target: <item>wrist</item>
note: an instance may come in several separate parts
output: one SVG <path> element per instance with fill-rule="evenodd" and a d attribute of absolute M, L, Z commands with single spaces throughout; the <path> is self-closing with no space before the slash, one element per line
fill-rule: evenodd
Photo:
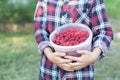
<path fill-rule="evenodd" d="M 53 51 L 52 50 L 50 47 L 46 47 L 44 50 L 44 54 L 46 55 L 49 60 L 51 60 Z"/>
<path fill-rule="evenodd" d="M 46 47 L 44 50 L 44 53 L 47 54 L 52 53 L 52 49 L 50 47 Z"/>
<path fill-rule="evenodd" d="M 95 47 L 92 52 L 94 53 L 92 54 L 95 60 L 99 58 L 98 57 L 102 54 L 102 50 L 98 47 Z"/>

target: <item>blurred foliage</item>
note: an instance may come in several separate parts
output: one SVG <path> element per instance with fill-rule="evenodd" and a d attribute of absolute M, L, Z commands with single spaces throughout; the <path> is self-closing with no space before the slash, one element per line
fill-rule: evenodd
<path fill-rule="evenodd" d="M 120 8 L 119 10 L 120 4 L 120 0 L 115 0 L 113 1 L 109 0 L 104 0 L 105 2 L 106 8 L 107 14 L 108 12 L 108 17 L 116 19 L 120 19 Z"/>
<path fill-rule="evenodd" d="M 9 1 L 8 3 L 8 0 L 0 0 L 0 23 L 12 23 L 23 24 L 27 22 L 33 22 L 33 17 L 35 8 L 37 1 L 38 0 L 28 0 L 28 2 L 29 3 L 25 4 L 19 2 L 13 3 Z"/>

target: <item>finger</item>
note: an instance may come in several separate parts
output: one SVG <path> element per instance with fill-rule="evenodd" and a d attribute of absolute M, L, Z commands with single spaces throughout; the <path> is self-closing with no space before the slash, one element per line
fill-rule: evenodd
<path fill-rule="evenodd" d="M 74 71 L 74 69 L 72 68 L 64 67 L 63 69 L 66 71 Z"/>
<path fill-rule="evenodd" d="M 78 70 L 83 68 L 84 66 L 84 65 L 78 62 L 74 62 L 76 63 L 70 63 L 70 65 L 71 65 L 73 70 Z"/>
<path fill-rule="evenodd" d="M 63 63 L 71 63 L 72 61 L 73 60 L 67 59 L 63 59 Z"/>
<path fill-rule="evenodd" d="M 56 56 L 63 57 L 67 54 L 66 53 L 60 52 L 56 52 L 54 53 Z"/>
<path fill-rule="evenodd" d="M 88 51 L 86 50 L 77 50 L 76 52 L 79 54 L 83 55 L 88 53 Z"/>
<path fill-rule="evenodd" d="M 64 56 L 65 59 L 71 59 L 69 60 L 77 61 L 78 59 L 78 57 L 70 56 Z"/>
<path fill-rule="evenodd" d="M 57 59 L 58 63 L 69 63 L 73 61 L 69 59 L 59 58 Z"/>
<path fill-rule="evenodd" d="M 67 69 L 69 68 L 63 70 L 67 71 L 75 71 L 72 69 Z"/>
<path fill-rule="evenodd" d="M 74 71 L 70 65 L 66 64 L 59 64 L 59 67 L 67 71 Z"/>
<path fill-rule="evenodd" d="M 83 66 L 76 66 L 71 68 L 74 70 L 79 70 L 85 67 Z"/>
<path fill-rule="evenodd" d="M 67 64 L 63 63 L 64 64 L 57 64 L 63 68 L 68 67 L 66 68 L 71 68 L 71 66 Z"/>

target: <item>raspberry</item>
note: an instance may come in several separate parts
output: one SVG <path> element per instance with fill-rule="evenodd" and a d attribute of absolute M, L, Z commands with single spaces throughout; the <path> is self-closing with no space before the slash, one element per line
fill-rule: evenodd
<path fill-rule="evenodd" d="M 72 46 L 77 45 L 83 42 L 89 37 L 89 33 L 86 31 L 81 30 L 77 28 L 70 28 L 68 29 L 63 31 L 57 34 L 55 34 L 55 36 L 53 40 L 54 43 L 58 45 L 65 46 Z"/>

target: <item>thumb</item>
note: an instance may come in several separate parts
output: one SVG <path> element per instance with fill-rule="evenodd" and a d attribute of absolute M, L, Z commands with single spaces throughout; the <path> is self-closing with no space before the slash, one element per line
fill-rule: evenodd
<path fill-rule="evenodd" d="M 85 51 L 87 50 L 77 50 L 76 52 L 79 54 L 83 55 L 89 52 Z"/>

